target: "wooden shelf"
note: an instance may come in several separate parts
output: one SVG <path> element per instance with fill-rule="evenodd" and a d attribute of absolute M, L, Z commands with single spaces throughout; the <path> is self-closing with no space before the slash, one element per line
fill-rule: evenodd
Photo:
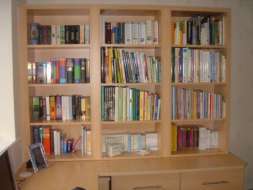
<path fill-rule="evenodd" d="M 139 86 L 144 86 L 142 87 L 149 86 L 160 86 L 160 83 L 101 83 L 101 86 L 128 86 L 132 87 L 130 86 L 136 86 L 134 87 Z"/>
<path fill-rule="evenodd" d="M 113 125 L 126 124 L 130 124 L 128 125 L 135 124 L 153 124 L 160 123 L 160 120 L 143 120 L 139 121 L 101 121 L 101 124 L 104 125 Z"/>
<path fill-rule="evenodd" d="M 131 153 L 127 153 L 127 152 L 122 154 L 118 156 L 110 157 L 103 155 L 102 158 L 106 160 L 122 159 L 135 159 L 150 158 L 155 158 L 162 157 L 160 156 L 158 151 L 154 151 L 152 152 L 147 153 L 149 154 L 143 155 L 138 154 L 135 152 Z"/>
<path fill-rule="evenodd" d="M 74 153 L 70 153 L 54 156 L 56 155 L 48 155 L 47 157 L 48 161 L 54 162 L 59 161 L 77 161 L 81 160 L 79 161 L 84 160 L 93 160 L 95 159 L 91 156 L 83 156 L 80 151 Z"/>
<path fill-rule="evenodd" d="M 62 88 L 67 87 L 90 87 L 90 83 L 66 83 L 64 84 L 28 84 L 28 87 L 33 88 L 48 87 L 53 87 L 51 88 L 56 87 L 64 87 Z"/>
<path fill-rule="evenodd" d="M 92 123 L 88 121 L 62 121 L 58 120 L 60 121 L 34 121 L 30 122 L 30 125 L 33 126 L 43 126 L 52 125 L 56 126 L 55 125 L 59 126 L 72 125 L 89 125 Z"/>
<path fill-rule="evenodd" d="M 171 122 L 177 125 L 192 125 L 196 124 L 194 125 L 200 124 L 198 125 L 205 124 L 210 124 L 219 122 L 223 122 L 225 120 L 223 119 L 216 120 L 204 119 L 196 119 L 194 120 L 172 120 Z"/>
<path fill-rule="evenodd" d="M 203 87 L 201 86 L 207 87 L 222 86 L 226 86 L 226 83 L 225 82 L 217 83 L 216 83 L 200 82 L 198 83 L 171 83 L 172 86 L 183 87 Z"/>
<path fill-rule="evenodd" d="M 104 47 L 108 47 L 121 48 L 157 48 L 161 47 L 157 44 L 103 44 L 100 46 Z"/>
<path fill-rule="evenodd" d="M 189 48 L 204 49 L 225 49 L 225 46 L 221 45 L 172 45 L 172 48 Z"/>
<path fill-rule="evenodd" d="M 27 48 L 30 49 L 48 49 L 52 48 L 52 49 L 56 48 L 54 49 L 63 48 L 90 48 L 90 45 L 88 44 L 60 44 L 56 45 L 50 44 L 43 45 L 45 44 L 41 44 L 37 45 L 27 45 Z"/>
<path fill-rule="evenodd" d="M 176 152 L 172 152 L 172 157 L 179 157 L 192 156 L 201 155 L 203 156 L 210 155 L 225 154 L 226 152 L 219 149 L 210 149 L 206 150 L 192 149 L 187 149 L 189 150 L 185 149 L 187 150 L 181 150 Z"/>

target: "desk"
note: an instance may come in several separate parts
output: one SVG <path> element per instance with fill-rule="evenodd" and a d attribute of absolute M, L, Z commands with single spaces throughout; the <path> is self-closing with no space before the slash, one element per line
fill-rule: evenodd
<path fill-rule="evenodd" d="M 230 154 L 227 155 L 205 156 L 177 158 L 152 158 L 142 159 L 120 160 L 109 160 L 89 161 L 55 162 L 49 162 L 49 168 L 40 171 L 24 181 L 21 185 L 21 190 L 70 190 L 77 186 L 83 187 L 89 190 L 98 190 L 98 176 L 113 176 L 134 175 L 166 173 L 181 173 L 197 171 L 219 170 L 226 169 L 245 169 L 245 163 L 234 156 Z"/>

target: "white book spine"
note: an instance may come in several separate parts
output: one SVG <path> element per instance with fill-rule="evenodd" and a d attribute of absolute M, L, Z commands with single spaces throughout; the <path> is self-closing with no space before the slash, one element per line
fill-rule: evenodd
<path fill-rule="evenodd" d="M 50 107 L 49 96 L 46 96 L 46 118 L 49 122 L 50 118 Z"/>
<path fill-rule="evenodd" d="M 51 62 L 47 62 L 46 69 L 47 82 L 49 85 L 52 81 L 51 79 L 52 71 L 52 67 Z"/>
<path fill-rule="evenodd" d="M 84 44 L 85 42 L 85 34 L 84 36 L 85 30 L 85 26 L 86 25 L 82 24 L 80 26 L 80 44 Z"/>

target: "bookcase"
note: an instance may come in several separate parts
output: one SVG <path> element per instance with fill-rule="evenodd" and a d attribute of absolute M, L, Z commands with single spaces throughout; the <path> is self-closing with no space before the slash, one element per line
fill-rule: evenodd
<path fill-rule="evenodd" d="M 228 152 L 228 140 L 230 113 L 230 10 L 226 9 L 199 8 L 164 6 L 90 5 L 27 5 L 19 8 L 19 19 L 18 26 L 20 37 L 18 42 L 19 48 L 19 76 L 20 94 L 17 101 L 19 102 L 17 118 L 19 118 L 23 146 L 27 148 L 34 138 L 34 128 L 47 128 L 62 132 L 69 138 L 80 141 L 83 147 L 83 128 L 90 131 L 89 142 L 90 152 L 87 156 L 81 153 L 80 147 L 74 152 L 57 155 L 52 154 L 48 156 L 50 161 L 66 161 L 92 159 L 131 159 L 157 157 L 192 156 L 199 155 L 224 154 Z M 78 59 L 85 59 L 88 64 L 88 80 L 80 82 L 74 67 L 73 81 L 67 82 L 53 81 L 51 73 L 49 82 L 28 82 L 32 70 L 27 69 L 29 63 L 45 62 L 70 58 L 74 61 Z M 89 99 L 89 104 L 85 106 L 85 119 L 74 119 L 73 112 L 69 119 L 56 118 L 44 119 L 33 119 L 34 107 L 33 97 L 50 97 L 59 96 L 81 96 Z M 199 135 L 202 128 L 215 132 L 215 146 L 205 147 L 201 151 L 198 145 L 200 138 L 196 137 L 196 144 L 192 146 L 194 134 L 192 128 L 197 129 L 196 135 Z M 78 36 L 79 41 L 61 42 L 61 37 L 53 39 L 51 35 L 56 26 L 62 26 L 65 30 L 63 41 L 70 35 Z M 40 43 L 36 41 L 36 32 L 39 33 L 37 41 L 49 34 L 45 31 L 39 32 L 35 30 L 35 43 L 31 39 L 34 33 L 31 28 L 35 24 L 42 26 L 50 26 L 49 42 Z M 184 68 L 189 68 L 180 74 L 181 70 L 175 70 L 176 61 L 180 64 L 179 56 L 184 61 Z M 200 69 L 196 69 L 189 60 L 194 60 L 194 55 L 199 57 L 203 54 L 202 59 L 196 63 Z M 188 99 L 175 100 L 178 91 L 189 95 Z M 187 26 L 189 31 L 198 30 L 199 34 L 198 40 L 191 34 L 187 34 Z M 203 105 L 199 102 L 194 104 L 193 95 L 203 99 Z M 208 110 L 201 115 L 199 110 L 194 112 L 199 116 L 193 116 L 193 109 L 201 109 Z M 65 27 L 78 25 L 78 33 Z M 120 143 L 111 143 L 116 136 L 121 139 Z M 185 147 L 177 141 L 181 138 L 185 139 Z M 83 35 L 88 35 L 90 39 L 81 41 Z M 186 117 L 182 116 L 179 107 L 186 112 Z M 191 58 L 183 58 L 185 50 Z M 89 27 L 89 32 L 83 30 L 82 25 Z M 197 19 L 201 20 L 199 27 L 195 25 Z M 185 129 L 189 131 L 181 134 L 180 129 Z M 71 105 L 67 110 L 68 114 L 73 105 L 73 99 Z M 119 151 L 124 152 L 118 155 L 113 153 Z M 24 157 L 28 156 L 24 147 Z M 205 38 L 204 32 L 211 36 Z M 207 64 L 214 64 L 211 69 Z M 66 30 L 70 30 L 70 34 L 66 34 Z M 175 81 L 175 73 L 179 75 Z M 202 66 L 204 59 L 206 67 Z M 225 66 L 220 66 L 222 60 Z M 221 32 L 218 27 L 223 27 Z M 125 143 L 127 147 L 121 147 Z M 187 75 L 185 80 L 183 74 Z M 175 113 L 176 108 L 179 113 Z"/>

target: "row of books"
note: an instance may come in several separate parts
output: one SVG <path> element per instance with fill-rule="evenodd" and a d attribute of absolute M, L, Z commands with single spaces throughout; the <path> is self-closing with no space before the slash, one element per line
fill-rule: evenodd
<path fill-rule="evenodd" d="M 161 103 L 159 95 L 142 90 L 125 87 L 113 87 L 101 87 L 101 116 L 102 120 L 107 121 L 118 121 L 149 120 L 160 120 L 160 115 Z"/>
<path fill-rule="evenodd" d="M 192 83 L 203 82 L 225 82 L 226 78 L 226 65 L 225 56 L 220 53 L 222 52 L 211 50 L 204 50 L 184 48 L 173 48 L 172 55 L 172 82 Z"/>
<path fill-rule="evenodd" d="M 72 25 L 55 25 L 57 24 L 49 25 L 44 25 L 34 22 L 30 24 L 29 36 L 29 40 L 30 44 L 34 45 L 41 44 L 54 44 L 52 45 L 59 44 L 89 44 L 90 42 L 90 25 L 88 24 Z"/>
<path fill-rule="evenodd" d="M 33 121 L 44 120 L 50 121 L 51 120 L 62 120 L 64 121 L 69 120 L 77 120 L 88 121 L 90 118 L 90 101 L 88 97 L 80 96 L 81 95 L 67 96 L 63 96 L 57 95 L 59 96 L 36 96 L 32 97 L 32 119 Z"/>
<path fill-rule="evenodd" d="M 139 83 L 152 82 L 156 83 L 160 82 L 161 68 L 160 59 L 157 57 L 149 55 L 143 52 L 137 51 L 132 51 L 124 49 L 112 48 L 101 48 L 101 81 L 104 83 Z"/>
<path fill-rule="evenodd" d="M 69 83 L 88 83 L 90 80 L 90 71 L 89 60 L 85 58 L 62 58 L 60 59 L 54 59 L 50 61 L 32 62 L 28 62 L 28 82 L 30 83 L 43 84 L 51 84 L 58 83 L 62 84 Z"/>
<path fill-rule="evenodd" d="M 218 148 L 218 146 L 219 136 L 218 131 L 213 130 L 197 126 L 178 126 L 176 127 L 172 127 L 172 151 L 175 152 L 183 150 L 192 149 L 206 150 L 209 149 Z"/>
<path fill-rule="evenodd" d="M 158 38 L 159 34 L 158 29 L 158 21 L 156 20 L 145 20 L 143 21 L 121 22 L 104 22 L 104 38 L 106 44 L 158 44 Z"/>
<path fill-rule="evenodd" d="M 188 19 L 176 21 L 174 24 L 174 44 L 177 45 L 184 45 L 188 44 L 193 45 L 224 45 L 224 21 L 223 17 L 211 16 L 194 16 Z"/>
<path fill-rule="evenodd" d="M 188 119 L 221 119 L 225 117 L 225 101 L 222 95 L 211 92 L 206 91 L 189 89 L 172 87 L 172 118 L 173 120 Z"/>
<path fill-rule="evenodd" d="M 145 134 L 115 134 L 103 135 L 102 138 L 103 145 L 102 150 L 103 154 L 110 157 L 120 155 L 124 153 L 130 153 L 134 152 L 136 153 L 143 154 L 158 150 L 158 134 L 156 133 L 147 133 Z"/>
<path fill-rule="evenodd" d="M 32 128 L 32 137 L 33 143 L 42 143 L 43 146 L 46 154 L 49 155 L 54 155 L 56 156 L 74 152 L 82 150 L 81 151 L 83 156 L 84 155 L 91 155 L 91 131 L 84 127 L 83 126 L 82 136 L 77 139 L 72 138 L 67 136 L 63 131 L 59 129 L 53 128 L 51 126 L 43 127 L 39 127 L 37 126 Z"/>

